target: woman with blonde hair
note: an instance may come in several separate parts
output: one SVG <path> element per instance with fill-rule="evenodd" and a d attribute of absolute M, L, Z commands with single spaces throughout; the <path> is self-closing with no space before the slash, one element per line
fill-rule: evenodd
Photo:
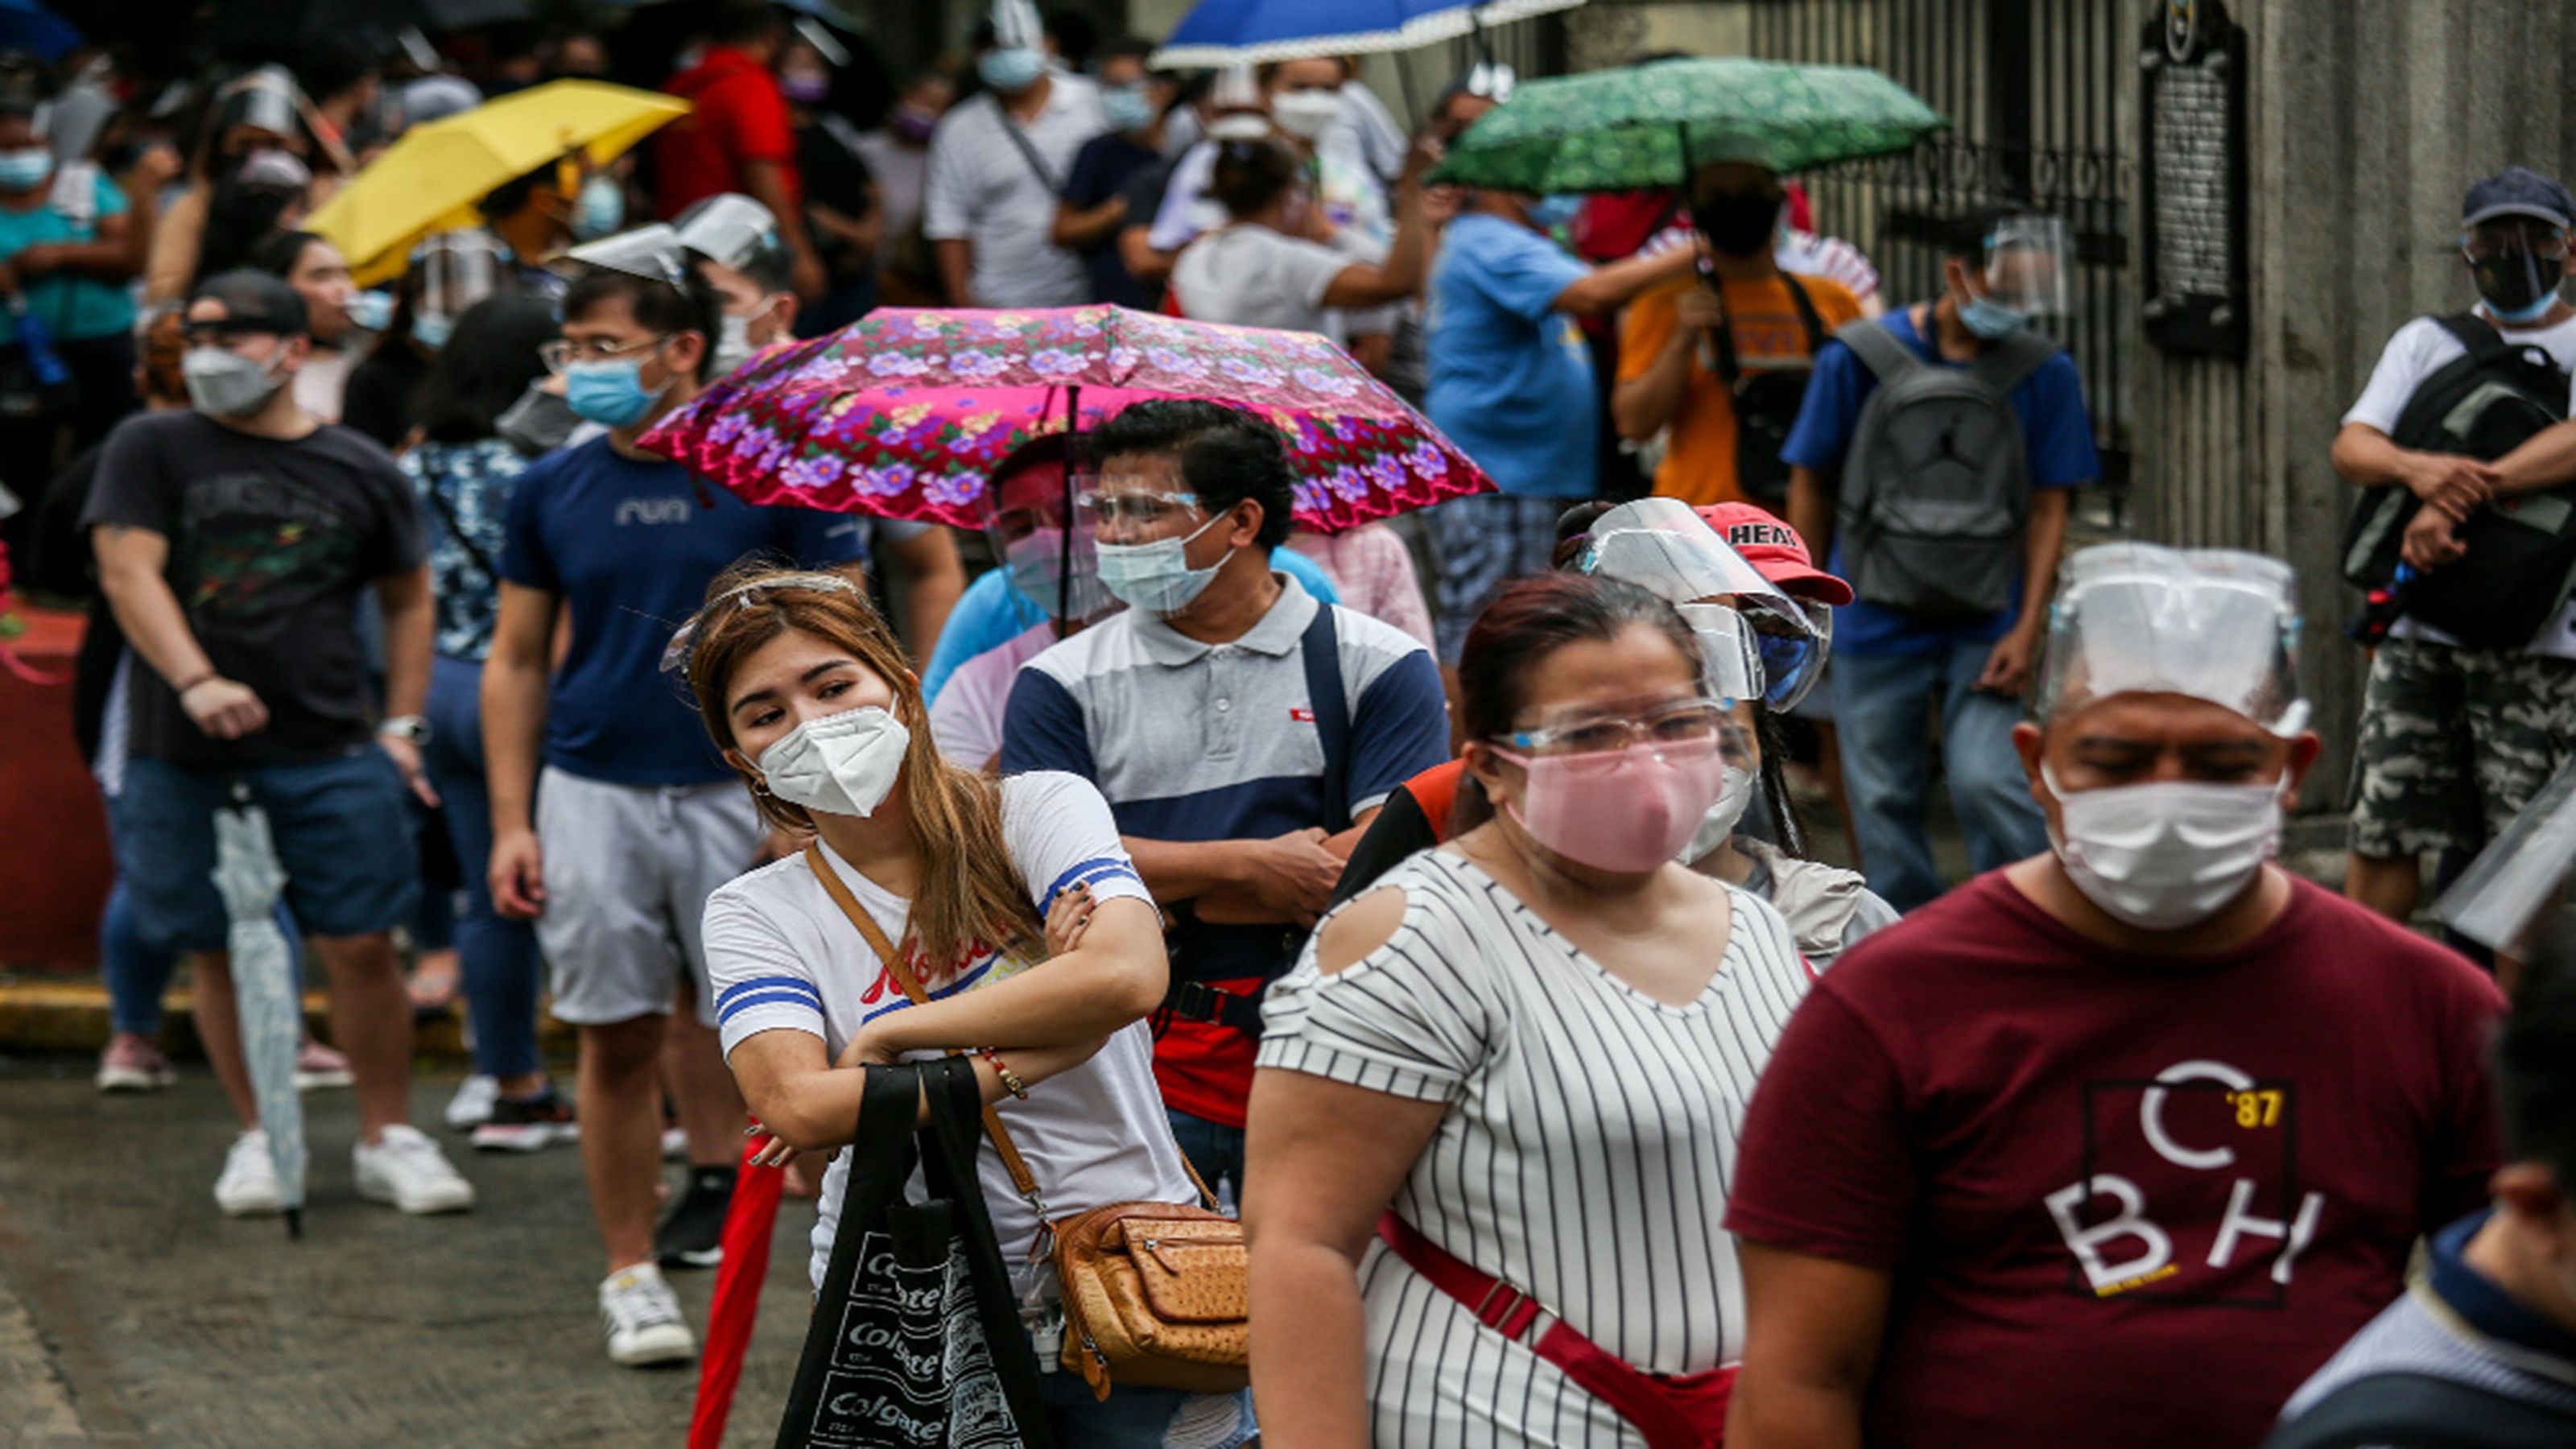
<path fill-rule="evenodd" d="M 1153 1081 L 1147 1014 L 1162 1002 L 1168 976 L 1159 917 L 1094 786 L 1072 775 L 1040 771 L 1000 780 L 945 762 L 933 745 L 917 681 L 894 634 L 857 588 L 838 575 L 739 569 L 718 581 L 680 642 L 707 729 L 771 823 L 813 839 L 806 849 L 725 885 L 709 898 L 704 933 L 723 1047 L 747 1104 L 786 1149 L 832 1150 L 852 1141 L 868 1065 L 964 1052 L 1035 1178 L 1048 1220 L 1127 1201 L 1199 1202 Z M 1041 1381 L 1057 1435 L 1065 1444 L 1157 1446 L 1185 1423 L 1198 1443 L 1229 1449 L 1253 1437 L 1249 1399 L 1124 1385 L 1099 1402 L 1079 1375 L 1051 1371 Z M 1046 1226 L 987 1140 L 979 1155 L 980 1183 L 1042 1365 L 1052 1367 L 1062 1318 L 1051 1268 L 1030 1253 Z M 829 1262 L 848 1174 L 845 1156 L 826 1174 L 809 1270 L 819 1287 Z M 849 911 L 863 909 L 929 999 L 916 1006 Z"/>

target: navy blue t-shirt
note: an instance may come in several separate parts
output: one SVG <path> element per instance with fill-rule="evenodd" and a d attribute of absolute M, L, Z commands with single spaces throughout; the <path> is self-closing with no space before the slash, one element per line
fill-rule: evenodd
<path fill-rule="evenodd" d="M 1090 209 L 1126 192 L 1134 178 L 1161 161 L 1159 154 L 1114 131 L 1091 139 L 1075 156 L 1061 198 L 1078 209 Z M 1139 280 L 1124 266 L 1114 231 L 1107 238 L 1082 250 L 1093 301 L 1150 311 L 1159 307 L 1162 287 Z M 1151 219 L 1131 211 L 1121 226 Z"/>
<path fill-rule="evenodd" d="M 661 660 L 676 628 L 699 609 L 710 581 L 737 561 L 752 555 L 809 568 L 831 568 L 866 558 L 862 519 L 789 506 L 755 507 L 716 487 L 700 489 L 680 463 L 629 459 L 605 437 L 542 458 L 521 476 L 508 508 L 501 574 L 507 582 L 558 594 L 571 612 L 571 644 L 551 686 L 544 763 L 577 775 L 618 784 L 669 786 L 709 783 L 730 778 L 681 677 L 662 673 Z"/>

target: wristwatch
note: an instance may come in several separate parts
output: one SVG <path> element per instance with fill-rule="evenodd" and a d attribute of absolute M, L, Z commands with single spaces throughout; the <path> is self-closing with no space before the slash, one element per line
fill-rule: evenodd
<path fill-rule="evenodd" d="M 386 717 L 377 727 L 377 734 L 381 737 L 399 738 L 418 746 L 425 744 L 430 735 L 430 726 L 424 718 L 418 715 Z"/>

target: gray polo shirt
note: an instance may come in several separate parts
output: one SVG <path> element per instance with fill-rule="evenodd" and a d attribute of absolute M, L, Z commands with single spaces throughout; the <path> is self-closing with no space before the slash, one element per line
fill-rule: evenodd
<path fill-rule="evenodd" d="M 978 306 L 1031 308 L 1081 305 L 1090 300 L 1088 275 L 1079 256 L 1049 241 L 1059 193 L 1082 144 L 1110 129 L 1095 85 L 1085 78 L 1050 71 L 1051 89 L 1041 113 L 1019 130 L 1029 147 L 1017 145 L 997 97 L 987 92 L 958 105 L 944 115 L 931 139 L 923 211 L 923 234 L 933 241 L 963 239 L 973 244 L 970 284 Z"/>

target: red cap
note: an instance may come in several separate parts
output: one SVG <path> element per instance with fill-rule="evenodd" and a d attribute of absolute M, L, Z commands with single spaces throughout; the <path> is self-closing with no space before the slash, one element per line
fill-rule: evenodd
<path fill-rule="evenodd" d="M 1737 502 L 1698 507 L 1696 513 L 1738 553 L 1787 594 L 1836 606 L 1852 603 L 1855 593 L 1845 580 L 1815 567 L 1809 551 L 1797 532 L 1757 505 Z"/>

